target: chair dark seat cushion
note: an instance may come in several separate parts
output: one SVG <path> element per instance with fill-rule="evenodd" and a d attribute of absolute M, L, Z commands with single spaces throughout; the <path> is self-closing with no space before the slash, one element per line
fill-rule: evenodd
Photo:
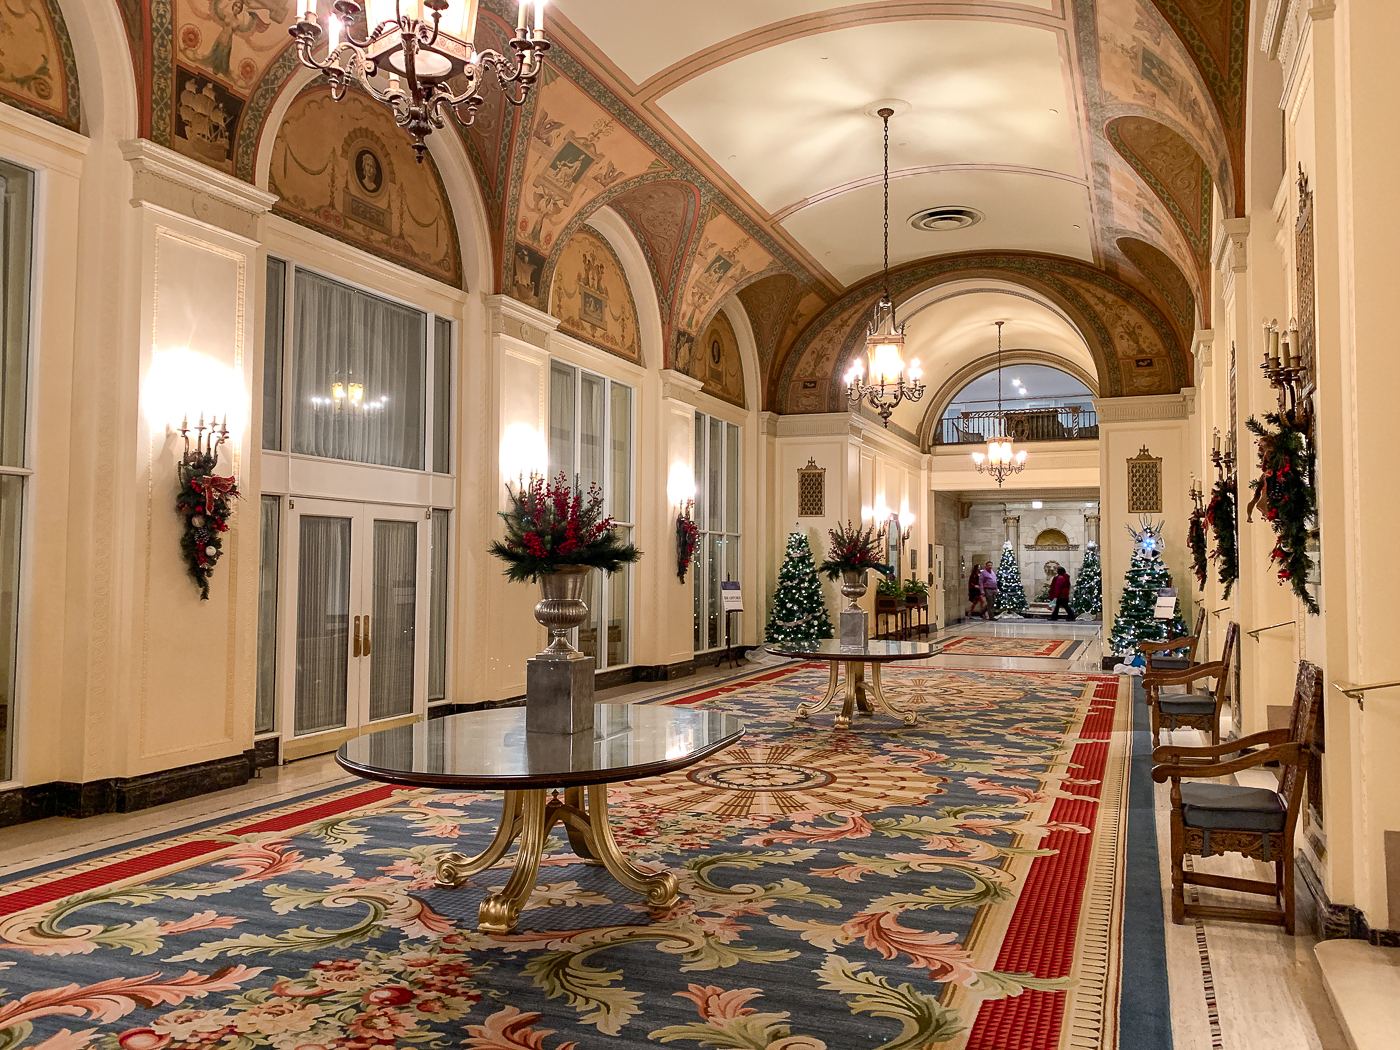
<path fill-rule="evenodd" d="M 1209 715 L 1215 713 L 1216 705 L 1214 699 L 1209 697 L 1196 695 L 1189 695 L 1181 697 L 1160 696 L 1157 705 L 1161 713 L 1165 715 Z"/>
<path fill-rule="evenodd" d="M 1213 783 L 1183 783 L 1181 787 L 1183 821 L 1188 826 L 1197 828 L 1263 831 L 1283 831 L 1286 819 L 1286 809 L 1277 792 L 1264 788 L 1255 788 Z"/>

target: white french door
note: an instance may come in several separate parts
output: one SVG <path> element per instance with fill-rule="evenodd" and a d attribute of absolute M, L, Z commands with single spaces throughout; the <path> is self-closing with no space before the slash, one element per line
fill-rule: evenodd
<path fill-rule="evenodd" d="M 372 722 L 426 712 L 429 629 L 430 512 L 422 508 L 293 497 L 289 503 L 283 591 L 292 597 L 292 607 L 284 620 L 282 650 L 289 665 L 282 679 L 283 740 L 360 728 Z"/>

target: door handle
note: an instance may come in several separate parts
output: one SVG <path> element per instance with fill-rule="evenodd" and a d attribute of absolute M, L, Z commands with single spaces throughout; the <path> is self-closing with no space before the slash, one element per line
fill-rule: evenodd
<path fill-rule="evenodd" d="M 363 656 L 367 656 L 371 655 L 372 644 L 371 643 L 370 620 L 370 614 L 364 614 Z"/>
<path fill-rule="evenodd" d="M 352 654 L 355 658 L 361 656 L 361 635 L 360 616 L 354 616 L 353 635 Z"/>

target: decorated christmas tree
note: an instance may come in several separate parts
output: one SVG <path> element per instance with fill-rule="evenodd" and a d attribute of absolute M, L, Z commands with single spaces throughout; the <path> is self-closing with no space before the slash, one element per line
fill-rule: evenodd
<path fill-rule="evenodd" d="M 1005 541 L 1001 559 L 997 571 L 998 590 L 995 610 L 997 614 L 1020 613 L 1026 609 L 1027 603 L 1019 567 L 1011 541 Z"/>
<path fill-rule="evenodd" d="M 1112 653 L 1123 655 L 1136 654 L 1137 641 L 1162 640 L 1170 636 L 1184 636 L 1187 630 L 1176 609 L 1171 622 L 1155 619 L 1153 614 L 1159 588 L 1171 587 L 1171 577 L 1161 555 L 1163 523 L 1143 519 L 1141 531 L 1128 528 L 1135 541 L 1131 563 L 1126 573 L 1119 611 L 1114 621 L 1109 646 Z"/>
<path fill-rule="evenodd" d="M 766 642 L 776 645 L 807 645 L 833 636 L 821 585 L 817 575 L 813 556 L 806 535 L 794 531 L 789 538 L 767 624 Z"/>
<path fill-rule="evenodd" d="M 1071 605 L 1079 615 L 1089 619 L 1102 619 L 1102 586 L 1100 554 L 1097 543 L 1091 542 L 1087 546 L 1074 588 Z"/>

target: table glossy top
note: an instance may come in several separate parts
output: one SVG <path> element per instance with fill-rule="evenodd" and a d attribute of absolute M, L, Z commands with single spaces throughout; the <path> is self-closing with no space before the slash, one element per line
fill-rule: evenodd
<path fill-rule="evenodd" d="M 681 769 L 736 742 L 744 732 L 743 722 L 730 714 L 665 706 L 596 704 L 594 730 L 570 736 L 526 732 L 524 706 L 463 713 L 377 731 L 343 744 L 336 757 L 340 765 L 367 778 L 416 786 L 452 786 L 512 789 L 606 783 L 635 779 Z"/>
<path fill-rule="evenodd" d="M 939 654 L 943 651 L 940 646 L 929 643 L 868 639 L 863 646 L 844 647 L 838 639 L 826 639 L 810 647 L 787 647 L 768 645 L 769 650 L 780 655 L 823 660 L 857 660 L 882 662 L 917 659 Z"/>

